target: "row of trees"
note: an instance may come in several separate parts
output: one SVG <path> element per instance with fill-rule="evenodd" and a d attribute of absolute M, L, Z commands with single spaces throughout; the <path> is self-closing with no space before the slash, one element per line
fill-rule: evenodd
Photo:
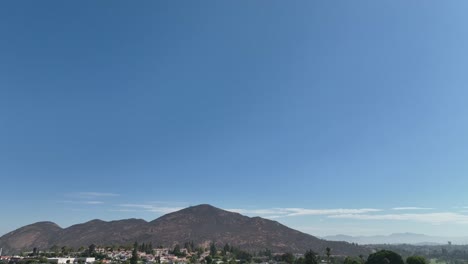
<path fill-rule="evenodd" d="M 381 250 L 377 252 L 370 255 L 369 256 L 366 261 L 365 264 L 405 264 L 405 262 L 401 256 L 397 253 L 393 251 L 387 250 Z M 420 256 L 409 256 L 406 260 L 406 264 L 426 264 L 428 263 L 426 259 L 424 257 Z"/>
<path fill-rule="evenodd" d="M 201 263 L 210 264 L 221 261 L 228 264 L 233 264 L 238 262 L 242 263 L 263 262 L 273 260 L 290 264 L 317 264 L 325 260 L 330 264 L 336 264 L 340 263 L 347 264 L 429 264 L 424 256 L 410 256 L 404 261 L 402 256 L 391 250 L 381 250 L 375 253 L 369 255 L 365 260 L 364 256 L 343 258 L 337 257 L 332 258 L 331 249 L 327 247 L 325 250 L 325 255 L 321 256 L 311 250 L 307 251 L 304 255 L 298 257 L 292 253 L 276 254 L 272 254 L 271 250 L 267 249 L 254 254 L 226 244 L 219 251 L 214 242 L 210 243 L 209 248 L 195 247 L 193 241 L 184 243 L 185 250 L 181 250 L 180 246 L 177 244 L 171 252 L 176 256 L 185 257 L 187 251 L 191 256 L 187 259 L 191 263 Z M 138 252 L 152 253 L 153 249 L 152 243 L 146 243 L 139 244 L 135 241 L 132 251 L 132 256 L 127 264 L 138 264 L 139 261 Z M 87 249 L 81 248 L 81 253 L 77 256 L 92 256 L 98 259 L 103 259 L 107 257 L 96 252 L 96 245 L 92 244 Z M 35 247 L 30 257 L 37 257 L 24 260 L 27 262 L 21 264 L 41 263 L 46 256 L 40 253 Z M 71 250 L 66 247 L 60 247 L 55 246 L 51 248 L 57 252 L 67 253 Z M 202 254 L 208 250 L 209 255 L 205 258 L 201 259 Z"/>
<path fill-rule="evenodd" d="M 404 245 L 381 245 L 375 246 L 381 249 L 389 250 L 397 252 L 405 259 L 407 257 L 416 255 L 425 257 L 427 259 L 434 259 L 437 263 L 458 264 L 466 264 L 468 259 L 468 245 L 455 245 L 451 244 L 445 245 L 412 245 L 406 244 Z"/>
<path fill-rule="evenodd" d="M 388 250 L 381 250 L 375 253 L 369 255 L 366 260 L 362 254 L 358 257 L 334 258 L 331 257 L 331 249 L 327 248 L 325 252 L 325 256 L 321 258 L 318 254 L 310 250 L 306 252 L 303 256 L 296 258 L 294 254 L 290 253 L 285 253 L 281 255 L 274 255 L 272 259 L 279 262 L 284 262 L 288 264 L 317 264 L 321 262 L 321 260 L 326 261 L 328 263 L 359 264 L 428 264 L 428 261 L 422 256 L 411 256 L 406 259 L 406 263 L 403 259 L 398 253 Z M 272 253 L 266 250 L 262 252 L 262 255 L 268 255 Z"/>

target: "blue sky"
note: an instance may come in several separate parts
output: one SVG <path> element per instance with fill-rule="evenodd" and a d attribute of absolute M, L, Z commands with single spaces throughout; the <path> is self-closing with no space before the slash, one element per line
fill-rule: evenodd
<path fill-rule="evenodd" d="M 468 184 L 468 108 L 466 103 L 468 78 L 468 20 L 465 1 L 243 1 L 79 1 L 13 1 L 0 4 L 0 165 L 2 208 L 1 234 L 35 221 L 50 220 L 64 227 L 96 218 L 107 220 L 127 218 L 153 219 L 163 214 L 186 206 L 206 203 L 250 215 L 260 215 L 315 235 L 339 234 L 364 235 L 407 231 L 435 235 L 468 235 L 468 208 L 466 188 Z"/>

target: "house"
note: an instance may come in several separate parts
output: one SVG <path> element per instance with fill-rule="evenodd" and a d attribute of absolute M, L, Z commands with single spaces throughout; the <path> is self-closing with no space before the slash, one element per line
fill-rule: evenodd
<path fill-rule="evenodd" d="M 57 264 L 71 264 L 75 262 L 75 258 L 70 258 L 66 257 L 68 258 L 48 258 L 48 262 L 50 263 Z"/>

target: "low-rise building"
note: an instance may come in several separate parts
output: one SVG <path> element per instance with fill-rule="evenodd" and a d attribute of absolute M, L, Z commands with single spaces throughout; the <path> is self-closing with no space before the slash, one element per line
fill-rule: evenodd
<path fill-rule="evenodd" d="M 48 262 L 50 263 L 57 264 L 73 264 L 75 262 L 75 258 L 48 258 Z"/>
<path fill-rule="evenodd" d="M 93 257 L 86 257 L 72 258 L 69 257 L 65 258 L 48 258 L 48 262 L 54 264 L 64 264 L 83 263 L 90 264 L 95 262 L 95 258 Z"/>

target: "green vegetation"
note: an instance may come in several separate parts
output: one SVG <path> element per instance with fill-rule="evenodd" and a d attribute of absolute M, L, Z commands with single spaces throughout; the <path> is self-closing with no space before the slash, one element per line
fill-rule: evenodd
<path fill-rule="evenodd" d="M 311 250 L 308 250 L 304 255 L 304 264 L 316 264 L 318 263 L 317 254 Z"/>
<path fill-rule="evenodd" d="M 138 243 L 136 242 L 135 241 L 134 246 L 132 253 L 132 256 L 130 260 L 130 264 L 137 264 L 138 262 L 139 257 L 138 256 Z"/>
<path fill-rule="evenodd" d="M 215 257 L 217 254 L 217 249 L 214 242 L 213 241 L 210 245 L 210 255 L 211 257 Z"/>
<path fill-rule="evenodd" d="M 143 243 L 138 247 L 138 250 L 141 252 L 145 252 L 147 254 L 152 254 L 153 252 L 153 246 L 151 242 L 147 244 Z"/>
<path fill-rule="evenodd" d="M 227 264 L 273 263 L 282 264 L 317 264 L 321 263 L 334 264 L 468 264 L 468 258 L 463 258 L 467 252 L 454 245 L 448 248 L 443 247 L 439 250 L 430 250 L 422 251 L 420 247 L 414 247 L 410 245 L 386 245 L 399 250 L 390 250 L 386 248 L 381 248 L 376 252 L 367 256 L 347 256 L 333 255 L 331 247 L 326 247 L 322 254 L 309 250 L 303 254 L 294 254 L 290 252 L 273 254 L 268 248 L 257 252 L 249 252 L 235 247 L 227 243 L 218 251 L 215 242 L 211 242 L 208 248 L 197 246 L 191 241 L 183 244 L 183 248 L 177 243 L 169 253 L 180 258 L 180 261 L 190 264 L 214 264 L 218 263 Z M 72 248 L 54 245 L 49 251 L 39 251 L 36 247 L 31 251 L 21 253 L 26 258 L 18 260 L 15 264 L 39 264 L 48 262 L 47 257 L 96 257 L 96 264 L 110 263 L 121 264 L 161 263 L 159 257 L 148 259 L 143 255 L 140 259 L 139 254 L 145 253 L 149 254 L 154 253 L 152 243 L 140 243 L 136 242 L 132 245 L 119 246 L 115 245 L 104 247 L 92 244 L 86 248 L 80 247 L 77 252 Z M 131 252 L 131 258 L 123 259 L 108 257 L 108 253 L 123 251 Z M 2 264 L 8 264 L 4 260 Z"/>
<path fill-rule="evenodd" d="M 206 264 L 211 264 L 213 261 L 212 257 L 209 255 L 205 257 Z"/>
<path fill-rule="evenodd" d="M 281 261 L 285 262 L 289 264 L 293 264 L 295 261 L 295 256 L 291 253 L 287 252 L 289 253 L 285 253 L 280 256 L 279 256 L 274 260 Z"/>
<path fill-rule="evenodd" d="M 187 249 L 188 252 L 190 253 L 195 251 L 195 248 L 194 243 L 192 240 L 191 242 L 187 242 L 184 244 L 184 248 Z"/>
<path fill-rule="evenodd" d="M 409 264 L 428 264 L 427 259 L 421 256 L 411 256 L 407 258 L 406 263 Z"/>
<path fill-rule="evenodd" d="M 370 255 L 369 256 L 366 262 L 366 264 L 405 264 L 401 256 L 398 254 L 392 251 L 388 250 L 382 250 L 377 252 Z"/>
<path fill-rule="evenodd" d="M 343 264 L 363 264 L 364 262 L 362 254 L 359 258 L 353 257 L 346 257 L 344 260 Z"/>
<path fill-rule="evenodd" d="M 417 245 L 401 244 L 399 245 L 378 245 L 372 246 L 376 248 L 389 250 L 397 252 L 405 259 L 412 256 L 420 256 L 426 259 L 427 263 L 436 264 L 468 264 L 468 245 L 456 245 L 452 244 L 438 245 Z"/>
<path fill-rule="evenodd" d="M 231 248 L 229 244 L 227 242 L 223 248 L 223 255 L 225 255 L 232 250 L 231 249 Z"/>

